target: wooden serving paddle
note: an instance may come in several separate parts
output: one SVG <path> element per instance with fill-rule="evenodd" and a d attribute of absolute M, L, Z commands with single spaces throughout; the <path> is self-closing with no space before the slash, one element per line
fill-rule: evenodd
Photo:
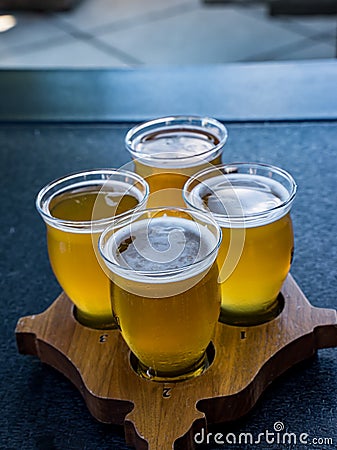
<path fill-rule="evenodd" d="M 267 323 L 252 327 L 231 326 L 218 323 L 214 340 L 208 349 L 209 359 L 213 360 L 208 370 L 200 376 L 190 380 L 173 383 L 155 382 L 140 378 L 133 369 L 130 352 L 118 330 L 97 330 L 86 328 L 77 322 L 73 314 L 73 304 L 63 292 L 44 313 L 20 318 L 15 329 L 19 353 L 35 355 L 43 362 L 57 369 L 72 381 L 81 393 L 91 414 L 100 422 L 124 425 L 126 442 L 138 449 L 160 450 L 179 449 L 189 450 L 195 447 L 194 438 L 197 432 L 211 424 L 235 420 L 247 413 L 254 405 L 262 393 L 272 381 L 293 365 L 313 355 L 317 349 L 337 346 L 337 311 L 312 307 L 290 274 L 282 289 L 284 308 L 278 317 Z"/>

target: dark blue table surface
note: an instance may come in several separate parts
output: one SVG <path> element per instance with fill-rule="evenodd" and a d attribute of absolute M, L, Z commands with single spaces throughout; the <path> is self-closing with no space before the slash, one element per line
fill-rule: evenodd
<path fill-rule="evenodd" d="M 46 247 L 44 225 L 34 208 L 34 199 L 39 189 L 50 180 L 70 172 L 97 167 L 119 167 L 129 160 L 123 145 L 124 136 L 131 123 L 98 125 L 60 124 L 50 125 L 34 124 L 6 125 L 0 125 L 1 210 L 0 257 L 1 327 L 0 406 L 1 410 L 0 431 L 0 449 L 63 449 L 125 449 L 123 428 L 101 424 L 91 417 L 79 393 L 67 379 L 35 358 L 18 354 L 14 336 L 15 325 L 19 317 L 40 312 L 47 308 L 60 291 L 49 266 Z M 337 271 L 336 231 L 337 215 L 336 201 L 337 147 L 337 121 L 228 124 L 229 138 L 223 157 L 223 161 L 257 161 L 268 162 L 283 167 L 292 173 L 299 185 L 298 196 L 293 209 L 295 232 L 295 257 L 292 269 L 293 275 L 313 305 L 337 309 Z M 221 446 L 217 448 L 264 449 L 337 449 L 337 349 L 319 350 L 318 355 L 290 370 L 269 387 L 250 414 L 236 423 L 211 427 L 214 432 L 230 433 L 251 432 L 256 436 L 266 430 L 272 430 L 275 422 L 282 421 L 289 433 L 308 433 L 309 438 L 332 438 L 333 444 L 303 446 L 299 445 Z M 215 449 L 214 444 L 206 448 Z"/>

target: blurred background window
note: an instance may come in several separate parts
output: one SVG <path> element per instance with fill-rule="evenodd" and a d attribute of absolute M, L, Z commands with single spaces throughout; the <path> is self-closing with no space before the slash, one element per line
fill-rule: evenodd
<path fill-rule="evenodd" d="M 218 64 L 232 62 L 302 60 L 336 58 L 336 26 L 337 0 L 267 0 L 258 2 L 249 0 L 48 0 L 0 0 L 0 68 L 79 67 L 118 67 L 146 65 Z"/>

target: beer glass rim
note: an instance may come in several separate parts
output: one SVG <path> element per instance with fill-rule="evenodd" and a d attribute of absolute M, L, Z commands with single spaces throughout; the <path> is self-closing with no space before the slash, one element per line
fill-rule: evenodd
<path fill-rule="evenodd" d="M 196 158 L 205 158 L 205 156 L 215 153 L 216 155 L 224 146 L 228 137 L 228 131 L 224 124 L 216 119 L 207 116 L 187 115 L 178 115 L 174 116 L 167 116 L 154 119 L 138 124 L 131 128 L 127 133 L 125 137 L 125 144 L 126 148 L 133 157 L 137 159 L 144 159 L 148 161 L 154 161 L 158 163 L 165 161 L 184 161 L 188 162 Z M 147 130 L 152 131 L 157 128 L 172 128 L 180 125 L 191 129 L 204 127 L 209 125 L 218 130 L 220 135 L 215 135 L 219 139 L 219 143 L 208 149 L 199 153 L 186 156 L 175 157 L 165 156 L 161 156 L 160 153 L 148 154 L 134 148 L 134 138 Z"/>
<path fill-rule="evenodd" d="M 99 238 L 98 243 L 99 252 L 105 263 L 108 267 L 112 266 L 118 268 L 118 270 L 126 279 L 129 273 L 136 273 L 142 276 L 154 278 L 168 278 L 182 273 L 204 263 L 213 256 L 215 258 L 222 240 L 222 232 L 220 227 L 211 215 L 203 211 L 194 211 L 190 209 L 177 207 L 161 207 L 157 208 L 147 208 L 142 210 L 130 211 L 122 216 L 114 218 L 107 228 L 102 232 Z M 144 219 L 151 218 L 151 214 L 159 213 L 169 211 L 180 213 L 181 212 L 196 218 L 213 226 L 216 231 L 216 243 L 208 253 L 198 260 L 178 268 L 171 269 L 147 271 L 145 270 L 136 270 L 130 267 L 125 267 L 115 262 L 110 258 L 106 254 L 104 250 L 104 241 L 109 233 L 127 226 L 136 221 L 143 215 L 147 215 Z M 211 267 L 209 263 L 206 268 Z"/>
<path fill-rule="evenodd" d="M 59 190 L 56 188 L 64 183 L 74 181 L 83 178 L 83 181 L 86 181 L 86 177 L 90 177 L 87 181 L 93 181 L 97 175 L 97 181 L 107 182 L 115 175 L 124 176 L 128 179 L 133 180 L 141 184 L 144 189 L 142 193 L 142 198 L 134 209 L 135 210 L 140 209 L 146 204 L 149 194 L 149 184 L 140 176 L 133 172 L 121 169 L 116 169 L 105 168 L 101 169 L 93 169 L 75 172 L 73 172 L 53 180 L 40 189 L 37 195 L 35 203 L 37 209 L 42 218 L 48 223 L 53 225 L 67 228 L 70 227 L 80 229 L 87 229 L 92 227 L 93 225 L 103 227 L 107 226 L 111 222 L 112 218 L 121 217 L 130 211 L 106 218 L 94 220 L 87 220 L 79 221 L 56 218 L 50 213 L 49 208 L 43 209 L 43 203 L 57 193 L 61 193 L 65 189 L 60 188 Z M 107 178 L 99 178 L 99 176 L 107 176 Z"/>
<path fill-rule="evenodd" d="M 209 174 L 228 169 L 228 173 L 222 173 L 225 175 L 235 175 L 234 169 L 248 167 L 246 168 L 267 170 L 271 173 L 278 175 L 288 182 L 290 187 L 287 190 L 289 195 L 277 205 L 258 212 L 241 215 L 230 214 L 226 215 L 217 213 L 210 212 L 217 221 L 221 221 L 225 218 L 229 220 L 241 218 L 245 221 L 257 219 L 267 214 L 276 213 L 285 209 L 286 213 L 290 208 L 295 198 L 297 191 L 297 185 L 291 174 L 285 170 L 276 166 L 270 164 L 255 162 L 232 162 L 218 165 L 199 171 L 187 180 L 183 188 L 183 198 L 186 204 L 195 210 L 202 211 L 206 210 L 195 205 L 190 199 L 188 193 L 192 192 L 191 188 L 194 183 L 201 183 L 205 180 L 213 178 Z M 269 179 L 273 177 L 265 177 Z"/>

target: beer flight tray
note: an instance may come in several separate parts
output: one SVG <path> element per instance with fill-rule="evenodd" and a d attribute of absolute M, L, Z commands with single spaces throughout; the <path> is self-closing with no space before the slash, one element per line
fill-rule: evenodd
<path fill-rule="evenodd" d="M 209 359 L 214 358 L 209 368 L 200 376 L 190 380 L 171 383 L 149 381 L 141 378 L 133 370 L 132 357 L 118 330 L 94 330 L 81 325 L 74 318 L 72 304 L 65 294 L 61 294 L 45 312 L 19 319 L 15 330 L 19 353 L 35 355 L 43 362 L 55 368 L 68 377 L 81 393 L 91 414 L 100 422 L 124 425 L 126 443 L 138 449 L 160 450 L 179 449 L 189 450 L 195 447 L 194 436 L 209 424 L 221 423 L 237 419 L 249 411 L 269 384 L 290 367 L 314 354 L 317 349 L 337 346 L 337 311 L 312 307 L 290 274 L 282 289 L 284 308 L 277 318 L 265 324 L 249 327 L 231 326 L 218 323 L 213 344 L 208 350 Z"/>

